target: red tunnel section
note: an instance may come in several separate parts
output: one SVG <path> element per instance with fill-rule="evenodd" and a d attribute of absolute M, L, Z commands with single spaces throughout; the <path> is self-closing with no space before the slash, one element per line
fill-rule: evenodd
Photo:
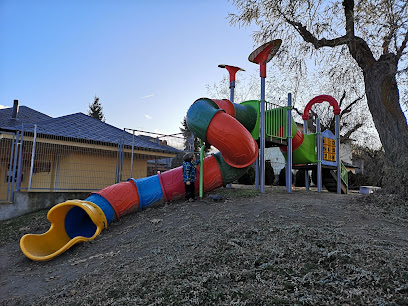
<path fill-rule="evenodd" d="M 235 112 L 233 104 L 227 100 L 212 100 L 222 109 L 226 112 L 219 112 L 214 115 L 207 129 L 206 137 L 208 142 L 218 149 L 222 154 L 225 161 L 231 166 L 237 168 L 244 168 L 252 164 L 256 160 L 258 153 L 258 146 L 252 136 L 246 128 L 234 118 Z"/>

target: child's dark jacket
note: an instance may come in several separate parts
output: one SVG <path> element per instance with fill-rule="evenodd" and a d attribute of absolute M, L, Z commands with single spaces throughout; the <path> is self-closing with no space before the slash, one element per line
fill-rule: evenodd
<path fill-rule="evenodd" d="M 197 160 L 193 162 L 183 162 L 183 181 L 184 183 L 188 181 L 193 182 L 197 181 L 196 180 L 196 167 L 200 162 L 201 161 Z"/>

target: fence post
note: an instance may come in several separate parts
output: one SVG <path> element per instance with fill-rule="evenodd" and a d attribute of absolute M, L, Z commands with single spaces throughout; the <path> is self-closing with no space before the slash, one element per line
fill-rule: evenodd
<path fill-rule="evenodd" d="M 37 126 L 35 123 L 34 128 L 34 136 L 32 150 L 31 159 L 30 174 L 29 178 L 28 191 L 32 190 L 31 189 L 32 183 L 33 170 L 34 166 L 35 154 L 36 141 L 37 135 Z"/>
<path fill-rule="evenodd" d="M 24 130 L 24 126 L 22 123 L 22 130 L 20 134 L 20 142 L 19 155 L 17 171 L 18 171 L 17 176 L 16 191 L 18 191 L 18 193 L 21 189 L 21 184 L 23 167 L 22 163 L 23 157 L 23 146 Z"/>
<path fill-rule="evenodd" d="M 134 142 L 135 132 L 133 129 L 132 144 L 131 159 L 130 177 L 131 178 L 133 178 L 133 166 L 134 150 Z"/>
<path fill-rule="evenodd" d="M 120 171 L 120 166 L 121 150 L 121 140 L 118 141 L 117 154 L 116 168 L 115 179 L 115 184 L 119 183 Z"/>
<path fill-rule="evenodd" d="M 13 133 L 13 136 L 11 144 L 11 150 L 10 155 L 9 166 L 7 170 L 7 190 L 6 201 L 10 201 L 11 202 L 13 191 L 13 187 L 14 175 L 10 175 L 15 172 L 13 172 L 13 162 L 15 151 L 13 150 L 17 150 L 16 145 L 16 134 Z"/>
<path fill-rule="evenodd" d="M 9 174 L 12 180 L 11 189 L 11 200 L 13 200 L 14 196 L 14 190 L 16 182 L 16 176 L 15 176 L 17 169 L 17 165 L 18 151 L 19 147 L 18 146 L 18 142 L 20 135 L 20 131 L 17 131 L 15 140 L 14 145 L 15 148 L 14 153 L 12 168 L 13 168 L 10 174 Z"/>

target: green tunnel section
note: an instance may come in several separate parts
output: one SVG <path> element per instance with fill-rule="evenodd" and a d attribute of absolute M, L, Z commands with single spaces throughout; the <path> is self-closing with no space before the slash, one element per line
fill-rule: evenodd
<path fill-rule="evenodd" d="M 222 156 L 221 151 L 213 155 L 215 156 L 221 172 L 224 184 L 225 185 L 232 183 L 246 173 L 249 167 L 241 168 L 236 168 L 231 166 L 226 163 Z"/>
<path fill-rule="evenodd" d="M 315 138 L 316 134 L 304 134 L 304 139 L 301 145 L 297 149 L 293 151 L 292 156 L 292 164 L 296 165 L 303 164 L 315 163 L 317 162 L 316 155 L 316 145 L 315 141 L 316 137 Z M 285 159 L 287 158 L 287 154 L 282 152 L 283 156 L 284 154 Z"/>
<path fill-rule="evenodd" d="M 246 101 L 241 103 L 241 105 L 250 106 L 252 106 L 255 110 L 255 114 L 256 118 L 255 123 L 252 129 L 248 129 L 251 133 L 252 137 L 256 140 L 260 139 L 259 138 L 259 129 L 260 111 L 260 104 L 258 100 L 249 100 L 251 101 Z"/>
<path fill-rule="evenodd" d="M 190 130 L 201 139 L 206 139 L 206 129 L 212 119 L 217 112 L 221 111 L 216 103 L 209 99 L 199 99 L 194 103 L 197 103 L 196 108 L 190 108 L 188 116 L 191 118 L 196 118 L 193 125 L 189 126 Z M 236 119 L 240 122 L 250 131 L 252 136 L 255 140 L 259 140 L 260 104 L 259 100 L 249 100 L 236 105 L 234 102 L 235 115 Z M 286 140 L 288 136 L 287 122 L 288 118 L 288 107 L 280 107 L 265 111 L 265 131 L 266 137 L 275 138 Z M 304 134 L 304 138 L 302 143 L 297 149 L 293 151 L 293 164 L 301 164 L 316 163 L 316 151 L 315 134 Z M 246 169 L 237 169 L 226 164 L 221 155 L 221 153 L 217 153 L 216 156 L 218 162 L 223 176 L 223 180 L 225 184 L 232 182 L 245 173 Z M 298 128 L 292 117 L 292 139 L 296 135 Z M 285 159 L 288 156 L 283 152 Z"/>
<path fill-rule="evenodd" d="M 255 127 L 258 120 L 258 113 L 254 106 L 250 104 L 244 105 L 246 104 L 239 104 L 233 103 L 233 104 L 235 111 L 235 117 L 249 132 L 253 131 Z"/>
<path fill-rule="evenodd" d="M 211 100 L 206 98 L 202 98 L 195 101 L 194 103 L 196 107 L 190 107 L 187 113 L 187 117 L 191 119 L 188 125 L 189 129 L 199 138 L 206 141 L 206 134 L 207 128 L 210 123 L 212 119 L 218 111 L 222 111 L 215 102 Z"/>
<path fill-rule="evenodd" d="M 203 98 L 195 101 L 196 107 L 194 108 L 190 108 L 187 114 L 188 118 L 193 118 L 189 122 L 189 129 L 198 137 L 203 140 L 206 140 L 206 131 L 208 126 L 212 119 L 218 111 L 222 111 L 215 102 L 210 99 Z M 258 112 L 254 107 L 255 103 L 253 104 L 239 104 L 233 103 L 235 114 L 235 118 L 249 131 L 253 131 L 258 120 Z M 258 103 L 258 109 L 259 107 L 259 101 Z"/>

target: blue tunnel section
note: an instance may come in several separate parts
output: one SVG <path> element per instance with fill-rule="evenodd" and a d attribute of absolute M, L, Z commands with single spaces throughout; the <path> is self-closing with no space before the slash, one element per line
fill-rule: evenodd
<path fill-rule="evenodd" d="M 149 205 L 164 199 L 164 195 L 163 192 L 158 175 L 154 175 L 149 177 L 137 179 L 132 179 L 136 184 L 139 195 L 140 206 L 140 210 L 149 207 Z"/>
<path fill-rule="evenodd" d="M 88 238 L 93 236 L 96 230 L 96 227 L 92 220 L 82 208 L 78 207 L 74 207 L 70 209 L 65 218 L 65 229 L 68 235 L 71 239 L 78 236 L 82 236 Z M 139 193 L 140 210 L 149 207 L 149 205 L 164 199 L 164 196 L 158 175 L 137 179 L 132 179 L 135 183 Z M 92 202 L 101 208 L 107 219 L 108 224 L 115 220 L 115 212 L 110 203 L 102 196 L 98 194 L 92 194 L 84 201 Z"/>
<path fill-rule="evenodd" d="M 66 215 L 64 223 L 65 229 L 68 236 L 72 239 L 78 236 L 82 236 L 88 238 L 93 236 L 97 228 L 89 216 L 82 208 L 76 206 L 71 208 Z M 98 194 L 93 194 L 84 200 L 95 204 L 101 208 L 107 219 L 108 224 L 115 220 L 115 215 L 114 211 L 112 207 L 107 200 Z"/>

